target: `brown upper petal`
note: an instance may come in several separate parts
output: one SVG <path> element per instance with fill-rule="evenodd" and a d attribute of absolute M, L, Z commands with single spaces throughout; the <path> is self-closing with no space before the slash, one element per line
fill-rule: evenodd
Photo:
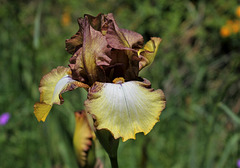
<path fill-rule="evenodd" d="M 149 42 L 143 47 L 143 37 L 139 34 L 135 32 L 125 29 L 120 29 L 117 25 L 112 13 L 106 15 L 100 14 L 95 17 L 89 15 L 85 15 L 85 17 L 79 19 L 79 31 L 70 39 L 66 41 L 67 51 L 74 55 L 69 59 L 70 63 L 69 65 L 72 71 L 72 75 L 73 79 L 83 82 L 91 86 L 95 81 L 107 82 L 111 82 L 114 78 L 119 77 L 124 77 L 126 81 L 131 80 L 137 80 L 139 71 L 144 66 L 151 63 L 153 56 L 157 51 L 157 47 L 149 50 L 150 42 Z M 158 46 L 153 39 L 153 44 Z"/>
<path fill-rule="evenodd" d="M 142 48 L 143 44 L 143 37 L 139 34 L 135 32 L 128 30 L 124 29 L 120 29 L 116 23 L 116 22 L 112 14 L 111 13 L 105 16 L 109 20 L 108 29 L 106 36 L 108 42 L 111 47 L 115 49 L 126 49 L 131 50 L 133 47 Z"/>
<path fill-rule="evenodd" d="M 116 23 L 116 22 L 112 14 L 109 14 L 105 16 L 108 21 L 108 28 L 106 36 L 107 41 L 109 45 L 113 48 L 111 52 L 111 67 L 106 68 L 111 69 L 109 74 L 112 75 L 113 79 L 117 77 L 123 77 L 127 80 L 133 80 L 137 79 L 138 74 L 139 70 L 139 62 L 140 60 L 137 55 L 137 50 L 143 47 L 143 37 L 139 34 L 135 32 L 125 29 L 120 29 Z M 111 76 L 109 77 L 112 78 Z"/>
<path fill-rule="evenodd" d="M 139 49 L 143 47 L 144 40 L 141 34 L 134 32 L 130 30 L 124 29 L 120 29 L 121 33 L 122 32 L 130 47 L 131 48 L 135 49 Z"/>
<path fill-rule="evenodd" d="M 104 16 L 105 15 L 101 13 L 96 16 L 96 17 L 86 14 L 83 16 L 87 17 L 87 18 L 89 22 L 92 27 L 93 28 L 98 31 L 102 31 L 100 30 L 104 29 L 104 25 L 106 24 L 106 20 Z"/>
<path fill-rule="evenodd" d="M 70 62 L 69 66 L 72 72 L 72 78 L 81 82 L 88 83 L 88 79 L 87 74 L 84 68 L 83 61 L 82 52 L 82 48 L 79 48 L 70 59 L 69 62 Z"/>
<path fill-rule="evenodd" d="M 110 82 L 114 79 L 118 77 L 123 77 L 126 81 L 131 80 L 136 80 L 138 77 L 139 67 L 138 69 L 139 61 L 140 60 L 138 57 L 136 52 L 131 52 L 131 59 L 129 59 L 129 56 L 126 50 L 120 50 L 112 49 L 110 58 L 112 60 L 109 66 L 105 67 L 104 68 L 106 74 L 109 80 L 109 81 L 106 82 Z"/>
<path fill-rule="evenodd" d="M 107 28 L 106 27 L 107 21 L 104 16 L 104 15 L 100 13 L 96 17 L 86 14 L 85 13 L 84 18 L 80 18 L 78 19 L 79 29 L 77 33 L 69 39 L 67 39 L 65 43 L 66 43 L 66 49 L 70 54 L 74 54 L 81 46 L 82 48 L 83 41 L 83 37 L 84 25 L 85 19 L 88 19 L 88 21 L 92 27 L 94 29 L 98 31 L 105 32 Z"/>
<path fill-rule="evenodd" d="M 83 38 L 83 24 L 84 20 L 83 18 L 79 18 L 78 20 L 79 28 L 78 32 L 69 39 L 68 39 L 65 41 L 66 47 L 65 49 L 71 54 L 74 54 L 81 46 L 82 48 Z"/>
<path fill-rule="evenodd" d="M 101 67 L 102 66 L 107 66 L 109 65 L 111 60 L 107 54 L 108 53 L 110 52 L 110 48 L 106 47 L 108 46 L 106 39 L 106 37 L 102 35 L 101 31 L 96 31 L 89 23 L 88 16 L 85 16 L 83 26 L 83 43 L 82 48 L 78 49 L 78 51 L 73 55 L 72 59 L 72 63 L 76 65 L 74 66 L 70 64 L 70 67 L 72 67 L 73 74 L 73 78 L 76 78 L 82 81 L 84 77 L 84 79 L 87 84 L 91 85 L 96 81 L 103 81 L 105 80 L 105 76 Z M 75 64 L 74 62 L 75 59 Z"/>

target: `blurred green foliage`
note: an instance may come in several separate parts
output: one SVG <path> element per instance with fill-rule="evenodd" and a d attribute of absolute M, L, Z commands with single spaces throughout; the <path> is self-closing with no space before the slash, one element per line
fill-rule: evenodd
<path fill-rule="evenodd" d="M 45 123 L 38 123 L 33 113 L 33 103 L 39 101 L 38 85 L 41 77 L 52 69 L 60 65 L 67 66 L 70 56 L 65 50 L 65 39 L 70 38 L 78 29 L 77 18 L 86 13 L 93 15 L 100 13 L 113 13 L 120 27 L 136 31 L 143 35 L 146 41 L 153 36 L 157 36 L 163 39 L 154 63 L 140 75 L 152 81 L 153 88 L 161 88 L 165 93 L 167 100 L 167 107 L 162 113 L 161 120 L 147 136 L 137 134 L 137 140 L 130 140 L 119 145 L 119 167 L 133 168 L 138 167 L 157 168 L 168 168 L 203 167 L 208 168 L 235 167 L 237 160 L 240 156 L 240 54 L 240 33 L 225 38 L 220 36 L 220 27 L 225 24 L 227 20 L 235 18 L 235 9 L 239 4 L 236 0 L 230 1 L 218 0 L 214 1 L 164 0 L 146 0 L 140 1 L 134 0 L 130 1 L 126 0 L 85 0 L 79 1 L 75 0 L 31 1 L 27 0 L 11 1 L 1 0 L 0 5 L 0 72 L 1 76 L 0 93 L 0 113 L 9 112 L 11 117 L 8 123 L 0 128 L 0 168 L 7 168 L 15 167 L 20 168 L 32 167 L 37 168 L 77 168 L 77 163 L 72 147 L 72 139 L 74 127 L 74 112 L 83 108 L 83 102 L 86 97 L 86 93 L 80 89 L 64 94 L 65 102 L 61 107 L 55 105 Z M 110 166 L 109 161 L 105 153 L 98 144 L 98 155 L 104 163 L 106 168 Z"/>

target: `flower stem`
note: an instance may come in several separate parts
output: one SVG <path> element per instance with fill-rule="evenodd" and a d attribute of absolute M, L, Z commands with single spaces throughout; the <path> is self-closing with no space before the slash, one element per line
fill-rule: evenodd
<path fill-rule="evenodd" d="M 97 138 L 98 136 L 99 141 L 105 150 L 107 152 L 111 162 L 112 168 L 118 168 L 117 156 L 117 152 L 119 144 L 119 139 L 115 139 L 112 135 L 108 130 L 103 129 L 101 130 L 96 130 L 96 133 L 95 131 Z"/>
<path fill-rule="evenodd" d="M 110 159 L 112 168 L 118 168 L 118 165 L 117 156 L 115 157 L 109 157 Z"/>

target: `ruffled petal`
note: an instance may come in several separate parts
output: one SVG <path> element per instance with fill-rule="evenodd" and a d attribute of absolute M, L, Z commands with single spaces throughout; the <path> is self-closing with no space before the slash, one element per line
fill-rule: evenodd
<path fill-rule="evenodd" d="M 106 31 L 106 20 L 104 19 L 104 15 L 100 13 L 95 17 L 87 14 L 83 15 L 86 17 L 82 18 L 79 18 L 78 20 L 79 28 L 78 32 L 69 39 L 68 39 L 65 41 L 66 45 L 66 49 L 70 54 L 74 54 L 78 49 L 82 47 L 83 43 L 84 30 L 85 26 L 85 20 L 87 19 L 90 24 L 96 31 L 100 31 L 104 34 Z"/>
<path fill-rule="evenodd" d="M 101 32 L 94 30 L 89 24 L 87 19 L 85 19 L 84 39 L 83 48 L 83 57 L 84 67 L 88 75 L 90 82 L 96 81 L 97 75 L 97 70 L 96 66 L 105 65 L 109 65 L 111 59 L 105 54 L 111 50 L 106 46 L 108 45 L 106 40 L 105 36 L 102 35 Z"/>
<path fill-rule="evenodd" d="M 139 49 L 143 47 L 144 40 L 141 34 L 138 33 L 127 29 L 120 29 L 123 34 L 129 45 L 129 47 L 133 48 L 134 49 Z"/>
<path fill-rule="evenodd" d="M 89 22 L 88 15 L 86 15 L 84 19 L 84 23 L 82 23 L 83 31 L 83 43 L 82 48 L 78 49 L 78 50 L 73 56 L 70 61 L 71 64 L 69 65 L 73 72 L 73 78 L 82 81 L 87 84 L 91 85 L 96 81 L 105 81 L 106 79 L 105 74 L 101 71 L 103 71 L 101 67 L 102 66 L 106 66 L 110 64 L 111 58 L 106 54 L 110 52 L 110 48 L 108 48 L 108 46 L 105 35 L 104 37 L 101 32 L 96 30 L 91 26 Z"/>
<path fill-rule="evenodd" d="M 89 124 L 85 111 L 81 111 L 79 112 L 75 112 L 75 129 L 73 139 L 73 143 L 75 151 L 77 158 L 78 161 L 81 166 L 81 167 L 85 167 L 86 165 L 91 166 L 89 165 L 94 165 L 96 158 L 95 158 L 94 144 L 93 140 L 95 137 L 94 133 Z M 89 152 L 92 152 L 94 156 L 93 157 L 88 159 Z"/>
<path fill-rule="evenodd" d="M 99 14 L 95 17 L 87 14 L 84 15 L 88 20 L 90 24 L 92 27 L 93 28 L 98 31 L 101 31 L 105 22 L 104 19 L 105 21 L 104 16 L 104 14 L 101 13 Z"/>
<path fill-rule="evenodd" d="M 110 57 L 111 59 L 110 66 L 106 67 L 105 69 L 108 75 L 107 76 L 112 80 L 117 77 L 123 77 L 127 80 L 136 80 L 138 75 L 139 69 L 139 63 L 140 59 L 138 57 L 137 51 L 141 48 L 143 47 L 143 37 L 138 33 L 125 29 L 123 29 L 119 28 L 113 16 L 114 15 L 110 13 L 105 16 L 108 21 L 108 27 L 107 32 L 105 36 L 109 46 L 112 48 Z"/>
<path fill-rule="evenodd" d="M 83 27 L 83 23 L 84 19 L 83 18 L 79 18 L 78 20 L 79 28 L 78 32 L 69 39 L 66 39 L 65 44 L 66 44 L 66 48 L 65 48 L 68 53 L 73 54 L 81 47 L 82 47 L 83 39 L 83 31 L 82 33 Z"/>
<path fill-rule="evenodd" d="M 64 101 L 61 95 L 63 93 L 67 91 L 70 91 L 79 87 L 88 88 L 88 85 L 82 83 L 72 79 L 71 76 L 71 72 L 69 68 L 67 68 L 59 66 L 55 69 L 54 69 L 49 73 L 42 78 L 40 84 L 39 90 L 40 92 L 40 102 L 35 104 L 34 107 L 34 113 L 38 121 L 45 121 L 46 118 L 53 104 L 57 104 L 59 105 L 63 103 Z"/>
<path fill-rule="evenodd" d="M 89 89 L 88 100 L 85 101 L 86 109 L 90 114 L 92 114 L 95 121 L 95 127 L 98 129 L 107 129 L 113 134 L 114 138 L 122 137 L 123 141 L 130 139 L 135 139 L 135 134 L 142 131 L 145 135 L 150 132 L 150 131 L 159 119 L 161 112 L 165 107 L 165 98 L 164 93 L 160 90 L 155 90 L 151 89 L 149 81 L 145 80 L 144 82 L 133 81 L 122 83 L 116 82 L 116 84 L 110 83 L 101 83 L 97 82 Z"/>
<path fill-rule="evenodd" d="M 72 71 L 72 77 L 74 79 L 87 84 L 90 86 L 96 81 L 103 82 L 111 82 L 114 78 L 123 77 L 128 81 L 133 80 L 138 80 L 138 75 L 140 70 L 152 62 L 156 54 L 161 38 L 153 37 L 143 48 L 143 37 L 138 33 L 125 29 L 119 28 L 114 18 L 112 13 L 106 15 L 100 14 L 98 16 L 94 17 L 90 15 L 86 15 L 78 20 L 79 24 L 79 31 L 70 39 L 66 40 L 66 45 L 67 51 L 73 55 L 70 60 L 69 66 Z"/>
<path fill-rule="evenodd" d="M 138 48 L 142 48 L 143 44 L 143 37 L 139 34 L 135 32 L 125 29 L 120 29 L 116 23 L 112 13 L 106 15 L 106 19 L 109 20 L 108 29 L 106 36 L 108 42 L 111 47 L 115 49 L 122 49 L 131 50 L 136 47 Z"/>
<path fill-rule="evenodd" d="M 153 61 L 156 55 L 158 48 L 159 45 L 161 41 L 161 38 L 156 37 L 152 37 L 151 40 L 150 40 L 145 44 L 144 48 L 139 50 L 138 52 L 140 55 L 141 61 L 139 63 L 139 70 L 140 70 L 146 66 L 151 64 Z"/>

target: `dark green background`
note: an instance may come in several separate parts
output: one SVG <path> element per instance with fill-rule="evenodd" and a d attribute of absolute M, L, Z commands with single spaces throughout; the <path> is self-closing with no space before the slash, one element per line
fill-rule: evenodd
<path fill-rule="evenodd" d="M 141 1 L 135 0 L 88 0 L 79 1 L 75 0 L 29 1 L 18 0 L 12 1 L 0 0 L 0 113 L 8 112 L 12 115 L 6 126 L 0 126 L 0 168 L 76 168 L 76 161 L 72 147 L 72 137 L 74 129 L 74 111 L 83 109 L 83 103 L 86 98 L 86 92 L 80 89 L 62 94 L 66 102 L 61 106 L 54 106 L 45 123 L 38 123 L 33 113 L 33 104 L 39 100 L 38 87 L 41 77 L 52 69 L 60 65 L 67 66 L 70 55 L 65 50 L 65 39 L 70 38 L 78 29 L 77 18 L 87 13 L 95 16 L 99 13 L 113 13 L 119 27 L 129 29 L 142 34 L 147 42 L 153 35 L 163 39 L 154 63 L 139 75 L 148 79 L 152 82 L 153 89 L 161 88 L 165 93 L 167 100 L 166 108 L 162 113 L 160 121 L 147 136 L 137 134 L 137 140 L 129 140 L 124 143 L 120 143 L 119 152 L 119 167 L 126 168 L 146 167 L 151 168 L 207 168 L 236 167 L 237 159 L 240 159 L 240 72 L 240 32 L 223 39 L 220 34 L 220 29 L 227 21 L 236 19 L 235 10 L 240 1 L 234 0 L 230 1 L 220 0 L 213 1 L 165 0 L 145 0 Z M 98 144 L 97 149 L 97 154 L 108 168 L 110 164 L 106 154 Z M 61 22 L 63 13 L 67 11 L 71 18 L 69 25 L 64 26 Z"/>

